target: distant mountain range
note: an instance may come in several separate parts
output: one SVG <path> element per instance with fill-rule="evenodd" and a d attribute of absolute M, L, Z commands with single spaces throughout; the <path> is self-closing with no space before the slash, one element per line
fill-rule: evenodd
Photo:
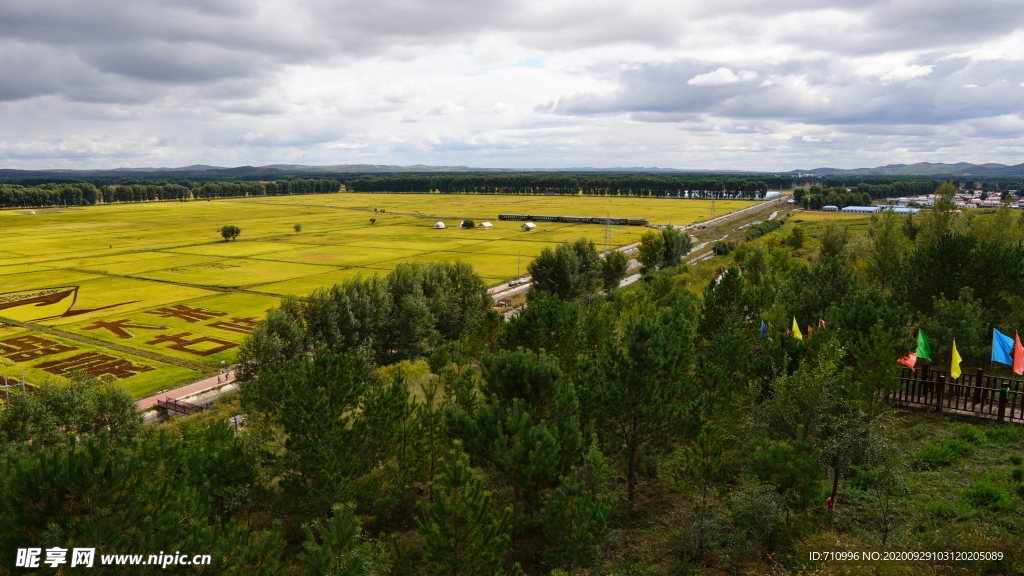
<path fill-rule="evenodd" d="M 0 178 L 65 177 L 111 177 L 173 175 L 179 176 L 192 174 L 210 176 L 279 175 L 287 174 L 310 175 L 320 173 L 439 173 L 520 172 L 621 172 L 765 174 L 859 176 L 970 177 L 983 178 L 1024 177 L 1024 163 L 1012 166 L 995 163 L 978 164 L 962 163 L 951 164 L 922 162 L 914 164 L 895 164 L 872 168 L 843 169 L 835 168 L 820 168 L 779 172 L 641 167 L 602 168 L 578 167 L 555 169 L 535 169 L 482 168 L 455 166 L 346 164 L 323 166 L 309 166 L 293 164 L 274 164 L 263 166 L 222 167 L 206 165 L 194 165 L 182 167 L 149 167 L 79 170 L 67 169 L 20 170 L 16 169 L 0 169 Z"/>
<path fill-rule="evenodd" d="M 954 176 L 991 178 L 1024 176 L 1024 163 L 1011 166 L 995 163 L 978 164 L 962 163 L 951 164 L 922 162 L 913 164 L 895 164 L 873 168 L 844 169 L 830 168 L 818 168 L 810 170 L 794 170 L 786 174 L 842 175 L 859 176 Z"/>

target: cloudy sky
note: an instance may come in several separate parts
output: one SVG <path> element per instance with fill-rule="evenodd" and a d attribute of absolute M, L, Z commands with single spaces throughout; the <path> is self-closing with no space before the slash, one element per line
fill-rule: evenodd
<path fill-rule="evenodd" d="M 847 168 L 923 161 L 1024 163 L 1024 3 L 1020 0 L 773 0 L 3 0 L 0 4 L 0 168 L 156 166 L 374 163 L 516 167 L 643 166 L 777 170 L 826 166 Z"/>

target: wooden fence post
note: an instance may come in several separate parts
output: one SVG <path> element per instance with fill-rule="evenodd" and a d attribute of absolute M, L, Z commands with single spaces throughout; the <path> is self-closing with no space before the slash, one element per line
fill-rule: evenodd
<path fill-rule="evenodd" d="M 978 368 L 975 380 L 975 384 L 976 388 L 973 398 L 973 403 L 972 410 L 981 400 L 981 391 L 983 384 L 983 376 L 984 372 L 983 368 Z"/>
<path fill-rule="evenodd" d="M 997 390 L 1000 396 L 999 401 L 998 413 L 997 420 L 1001 422 L 1005 420 L 1005 415 L 1008 397 L 1008 388 L 1003 388 Z M 1007 385 L 1009 384 L 1007 381 Z"/>
<path fill-rule="evenodd" d="M 942 412 L 943 398 L 944 387 L 945 381 L 945 374 L 939 373 L 936 385 L 936 394 L 937 398 L 936 409 L 937 412 Z"/>

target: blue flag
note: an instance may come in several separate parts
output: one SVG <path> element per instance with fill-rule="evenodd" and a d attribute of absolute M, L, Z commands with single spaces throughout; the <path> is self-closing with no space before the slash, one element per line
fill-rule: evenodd
<path fill-rule="evenodd" d="M 764 339 L 766 335 L 766 324 L 763 320 L 761 323 L 760 334 L 760 339 Z M 1011 339 L 1011 343 L 1012 345 L 1012 341 Z"/>
<path fill-rule="evenodd" d="M 1001 332 L 993 328 L 993 339 L 991 361 L 1000 363 L 1013 366 L 1013 355 L 1015 340 L 1012 338 L 1001 333 Z"/>

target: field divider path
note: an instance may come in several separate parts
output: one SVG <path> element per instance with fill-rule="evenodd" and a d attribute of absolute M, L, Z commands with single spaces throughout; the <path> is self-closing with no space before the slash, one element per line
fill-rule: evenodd
<path fill-rule="evenodd" d="M 213 367 L 205 366 L 151 352 L 128 347 L 72 333 L 46 326 L 0 317 L 0 323 L 7 324 L 45 333 L 50 335 L 80 342 L 94 346 L 142 357 L 152 360 L 200 372 L 204 374 L 216 371 Z"/>
<path fill-rule="evenodd" d="M 113 278 L 147 281 L 211 291 L 225 293 L 240 293 L 274 297 L 279 298 L 284 297 L 280 294 L 265 292 L 242 288 L 196 284 L 157 279 L 139 276 L 116 274 L 92 270 L 88 270 L 73 268 L 65 268 L 65 270 Z"/>

